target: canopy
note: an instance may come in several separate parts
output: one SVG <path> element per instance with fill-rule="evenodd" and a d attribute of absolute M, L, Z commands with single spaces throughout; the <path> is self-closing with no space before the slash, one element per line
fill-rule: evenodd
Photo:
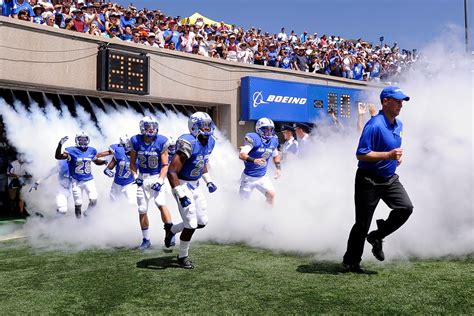
<path fill-rule="evenodd" d="M 182 25 L 186 24 L 187 19 L 189 18 L 189 23 L 190 25 L 194 25 L 196 22 L 198 18 L 202 18 L 203 23 L 211 25 L 214 24 L 220 25 L 220 22 L 215 21 L 204 16 L 197 12 L 196 12 L 189 17 L 186 17 L 181 20 L 180 23 Z M 231 25 L 229 24 L 224 24 L 228 27 L 231 28 Z"/>

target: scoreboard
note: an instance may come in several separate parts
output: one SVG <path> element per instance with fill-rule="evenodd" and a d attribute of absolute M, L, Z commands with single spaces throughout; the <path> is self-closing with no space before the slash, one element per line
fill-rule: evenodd
<path fill-rule="evenodd" d="M 143 54 L 125 52 L 106 48 L 99 50 L 97 58 L 97 90 L 143 95 L 149 94 L 149 57 Z"/>

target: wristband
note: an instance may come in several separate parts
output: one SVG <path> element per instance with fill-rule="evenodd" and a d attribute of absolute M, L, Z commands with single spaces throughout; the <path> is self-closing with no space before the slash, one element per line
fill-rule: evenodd
<path fill-rule="evenodd" d="M 212 182 L 212 180 L 208 172 L 207 172 L 203 174 L 202 177 L 203 181 L 207 184 L 211 182 Z"/>
<path fill-rule="evenodd" d="M 255 159 L 255 158 L 248 156 L 245 160 L 248 162 L 254 163 Z"/>
<path fill-rule="evenodd" d="M 173 190 L 178 197 L 181 198 L 182 198 L 186 196 L 183 188 L 181 185 L 179 185 L 175 187 L 174 186 Z"/>

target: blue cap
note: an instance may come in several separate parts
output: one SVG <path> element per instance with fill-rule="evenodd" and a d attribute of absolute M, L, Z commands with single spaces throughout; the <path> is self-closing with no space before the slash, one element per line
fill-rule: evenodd
<path fill-rule="evenodd" d="M 399 100 L 409 101 L 410 97 L 403 93 L 399 87 L 393 86 L 386 86 L 382 91 L 380 95 L 380 99 L 382 100 L 385 98 L 391 98 Z"/>

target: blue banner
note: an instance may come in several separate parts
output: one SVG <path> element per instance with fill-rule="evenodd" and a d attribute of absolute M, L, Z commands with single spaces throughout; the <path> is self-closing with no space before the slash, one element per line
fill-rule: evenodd
<path fill-rule="evenodd" d="M 286 122 L 313 122 L 318 119 L 323 117 L 332 112 L 339 118 L 343 120 L 357 118 L 357 105 L 362 102 L 367 102 L 367 93 L 361 89 L 347 88 L 286 81 L 253 77 L 248 76 L 241 79 L 241 121 L 257 120 L 262 117 L 266 117 L 275 121 Z"/>

